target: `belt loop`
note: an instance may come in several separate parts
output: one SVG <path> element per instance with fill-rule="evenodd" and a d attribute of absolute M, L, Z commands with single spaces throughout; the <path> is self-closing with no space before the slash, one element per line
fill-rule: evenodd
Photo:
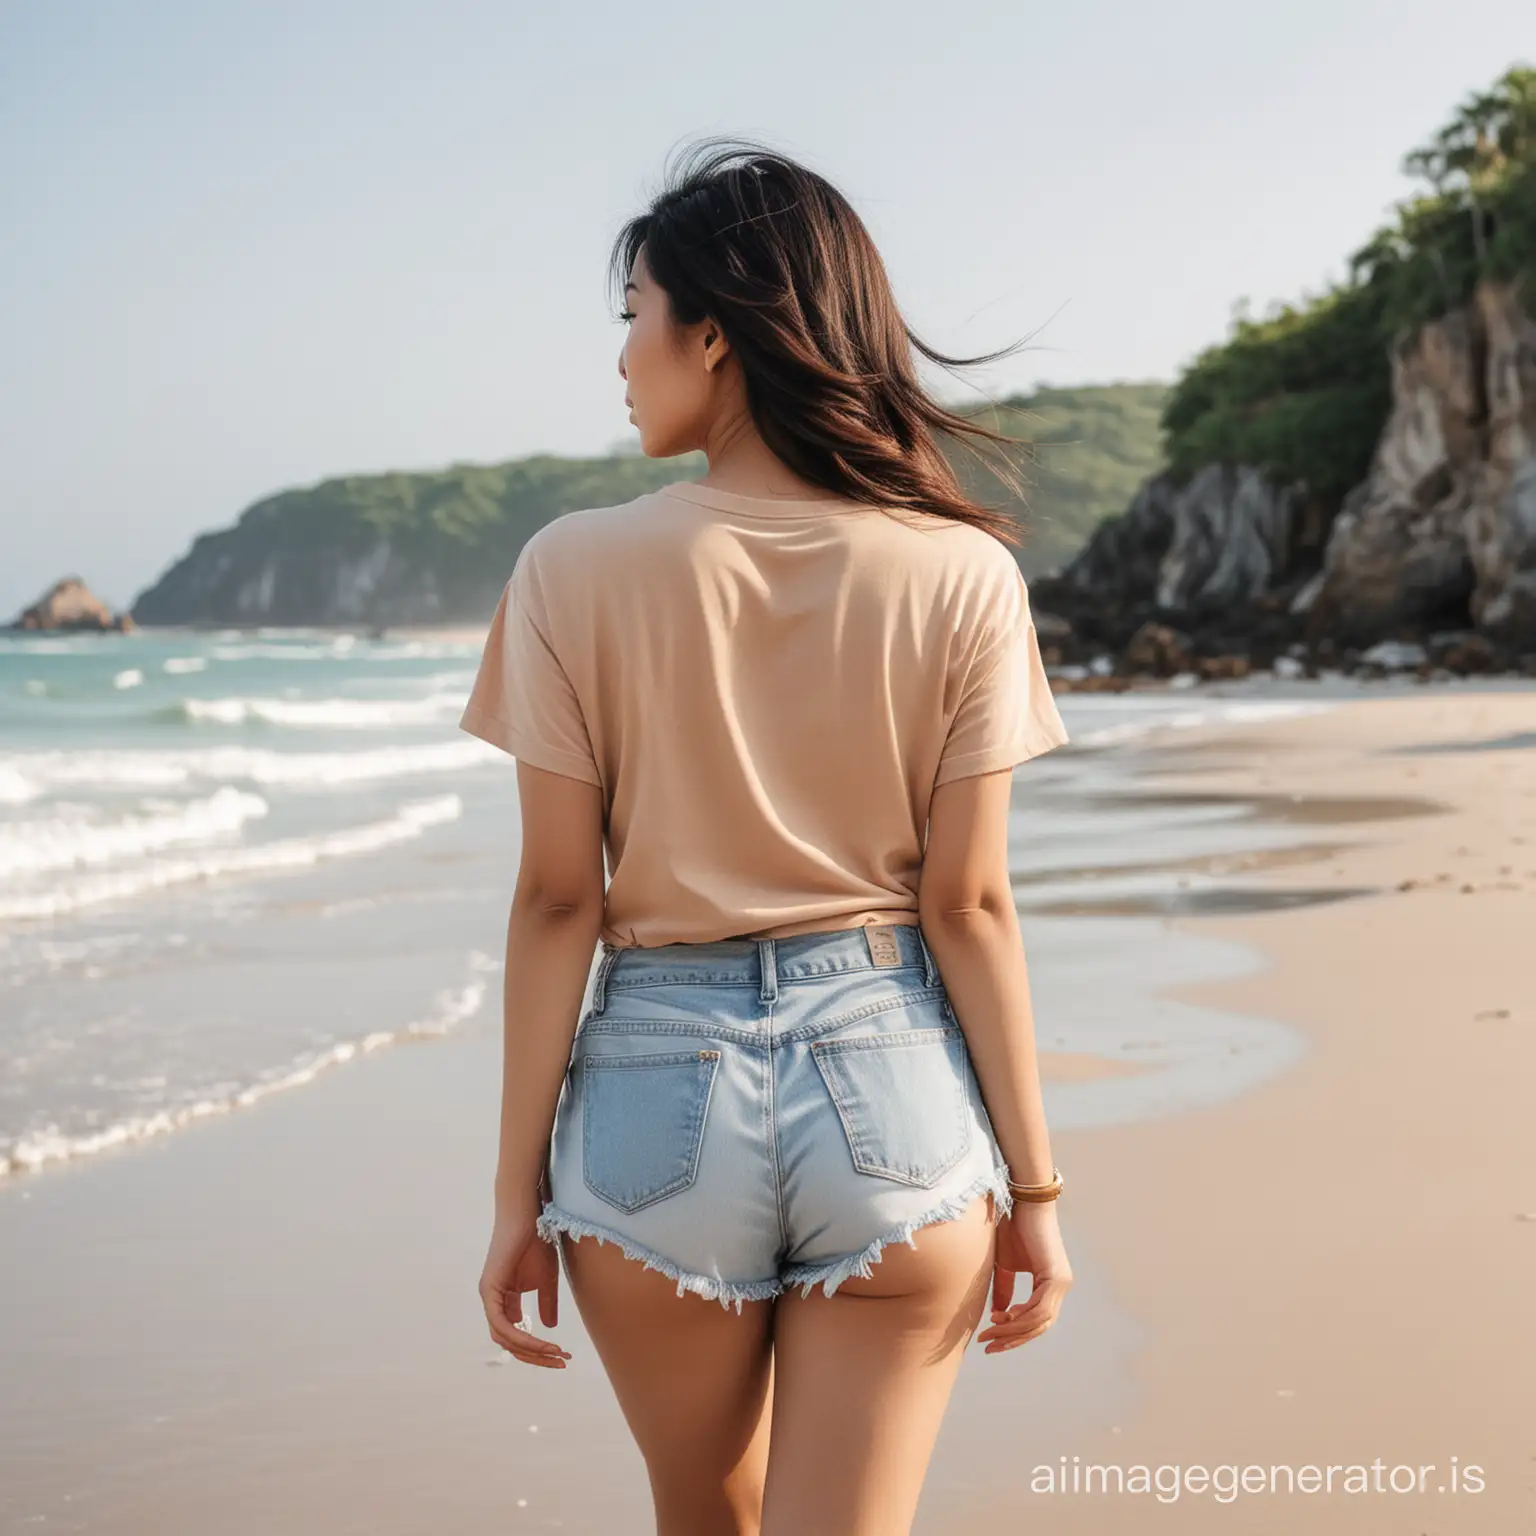
<path fill-rule="evenodd" d="M 760 1002 L 769 1003 L 777 1002 L 777 977 L 774 939 L 768 938 L 757 940 L 761 984 L 760 989 Z"/>
<path fill-rule="evenodd" d="M 915 925 L 925 970 L 925 985 L 931 988 L 940 984 L 941 980 L 937 967 L 920 925 Z"/>
<path fill-rule="evenodd" d="M 591 1013 L 600 1014 L 604 1009 L 607 978 L 620 952 L 619 948 L 601 940 L 602 954 L 597 968 L 591 1000 Z"/>

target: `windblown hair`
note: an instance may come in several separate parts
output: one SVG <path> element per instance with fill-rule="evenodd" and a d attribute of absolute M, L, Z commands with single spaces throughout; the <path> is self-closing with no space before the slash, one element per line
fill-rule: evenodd
<path fill-rule="evenodd" d="M 846 198 L 823 177 L 778 153 L 740 139 L 705 139 L 686 152 L 648 208 L 625 224 L 612 247 L 608 278 L 620 301 L 642 243 L 649 272 L 667 295 L 673 320 L 685 326 L 709 318 L 719 325 L 741 365 L 752 419 L 770 450 L 806 481 L 851 499 L 936 514 L 980 526 L 1007 544 L 1021 543 L 1020 525 L 1009 512 L 970 500 L 940 445 L 944 437 L 975 452 L 979 443 L 1029 447 L 940 406 L 919 382 L 914 352 L 951 371 L 999 360 L 1024 343 L 973 358 L 951 358 L 928 347 L 905 324 L 870 232 Z M 1023 494 L 1017 475 L 993 449 L 976 454 L 1018 497 Z"/>

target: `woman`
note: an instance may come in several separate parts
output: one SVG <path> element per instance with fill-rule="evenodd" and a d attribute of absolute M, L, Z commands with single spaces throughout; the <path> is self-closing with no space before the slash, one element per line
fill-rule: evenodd
<path fill-rule="evenodd" d="M 1047 686 L 1009 519 L 964 498 L 938 437 L 1008 442 L 936 406 L 918 384 L 912 349 L 944 364 L 904 327 L 870 236 L 847 201 L 817 174 L 757 146 L 703 145 L 613 248 L 629 327 L 618 366 L 647 457 L 705 451 L 708 473 L 626 503 L 558 516 L 526 542 L 502 595 L 462 726 L 516 756 L 524 840 L 507 941 L 505 1078 L 494 1231 L 480 1287 L 493 1338 L 521 1362 L 561 1369 L 570 1354 L 522 1327 L 522 1293 L 537 1291 L 542 1323 L 556 1325 L 559 1262 L 648 1467 L 659 1533 L 884 1536 L 908 1531 L 964 1347 L 974 1335 L 990 1354 L 1018 1347 L 1052 1325 L 1072 1277 L 1060 1234 L 1007 846 L 1011 769 L 1067 739 Z M 1028 1300 L 1012 1304 L 1018 1273 L 1033 1277 Z"/>

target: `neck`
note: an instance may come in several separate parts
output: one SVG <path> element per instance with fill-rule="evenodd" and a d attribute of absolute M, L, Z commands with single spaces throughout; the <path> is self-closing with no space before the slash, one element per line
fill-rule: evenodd
<path fill-rule="evenodd" d="M 802 479 L 771 451 L 762 438 L 744 402 L 714 422 L 703 445 L 710 468 L 699 484 L 739 495 L 770 498 L 813 499 L 825 497 L 829 492 Z"/>

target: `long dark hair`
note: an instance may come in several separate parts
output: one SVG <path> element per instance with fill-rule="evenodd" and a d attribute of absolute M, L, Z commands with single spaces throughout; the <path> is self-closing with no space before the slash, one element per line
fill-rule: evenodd
<path fill-rule="evenodd" d="M 929 347 L 904 323 L 882 260 L 866 226 L 845 197 L 823 177 L 777 152 L 738 138 L 709 138 L 685 151 L 646 210 L 625 223 L 613 245 L 608 276 L 619 303 L 642 243 L 649 272 L 668 297 L 673 319 L 684 326 L 709 318 L 719 324 L 741 364 L 753 420 L 769 449 L 805 481 L 852 499 L 931 513 L 977 525 L 1010 545 L 1023 541 L 1014 515 L 969 499 L 939 442 L 945 436 L 975 452 L 979 443 L 1030 446 L 941 407 L 920 385 L 913 352 L 951 370 L 997 361 L 1024 343 L 973 358 L 951 358 Z M 992 450 L 976 454 L 1021 499 L 1018 474 Z"/>

